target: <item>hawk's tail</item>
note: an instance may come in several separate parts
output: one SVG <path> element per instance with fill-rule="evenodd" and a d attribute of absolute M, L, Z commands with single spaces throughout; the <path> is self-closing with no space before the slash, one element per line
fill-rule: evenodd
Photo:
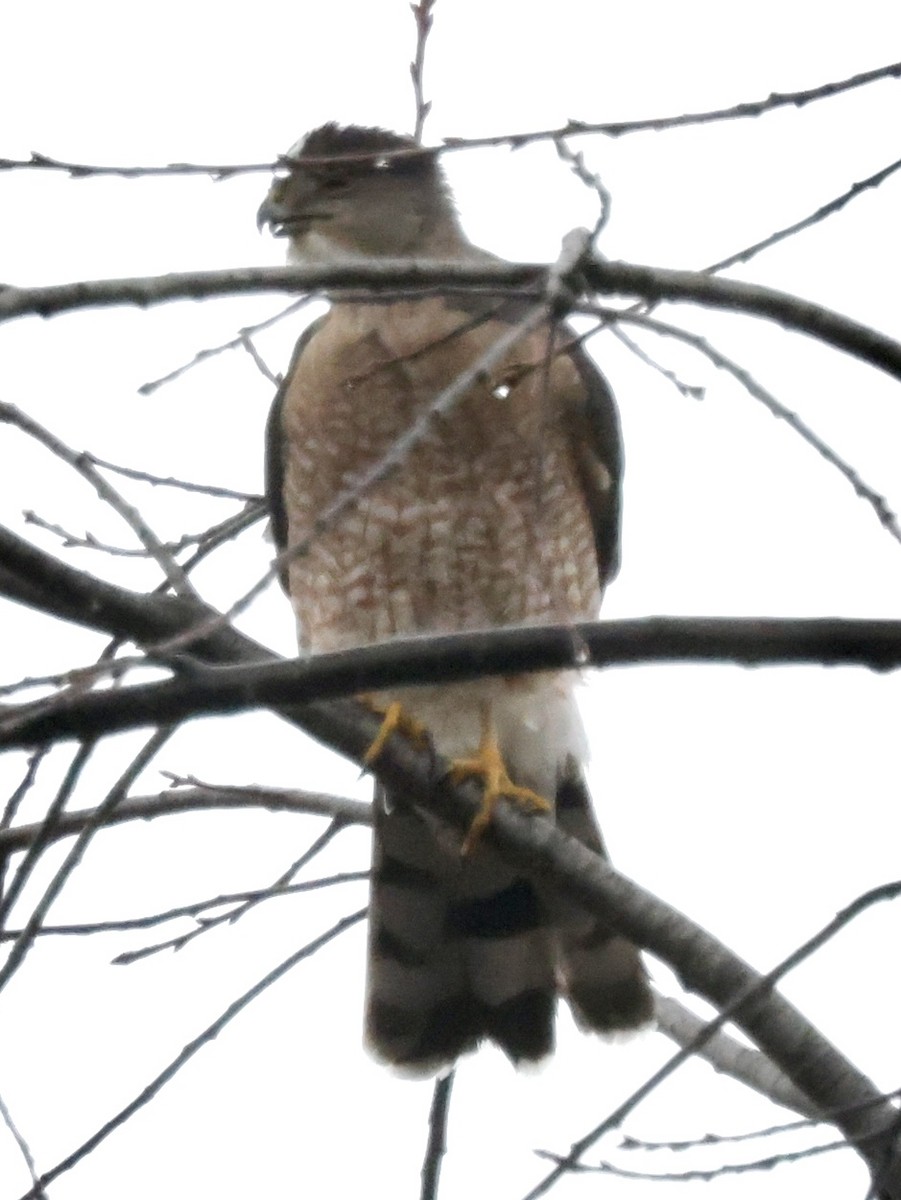
<path fill-rule="evenodd" d="M 370 919 L 366 1028 L 368 1044 L 380 1058 L 411 1073 L 426 1074 L 438 1070 L 487 1038 L 497 1043 L 514 1062 L 539 1060 L 553 1049 L 556 994 L 566 995 L 581 1026 L 604 1033 L 636 1028 L 651 1020 L 653 1000 L 637 948 L 603 920 L 571 902 L 536 887 L 505 864 L 484 844 L 466 858 L 460 855 L 459 838 L 411 808 L 393 808 L 381 794 L 376 801 Z M 570 759 L 557 791 L 557 820 L 561 828 L 598 853 L 605 853 L 579 766 Z"/>
<path fill-rule="evenodd" d="M 636 946 L 614 930 L 603 918 L 576 904 L 551 894 L 546 901 L 557 941 L 560 991 L 569 1001 L 577 1022 L 584 1028 L 602 1033 L 632 1030 L 647 1024 L 653 1017 L 654 1001 L 646 973 Z M 556 820 L 559 828 L 605 858 L 607 854 L 580 766 L 570 757 L 558 785 L 556 796 Z"/>
<path fill-rule="evenodd" d="M 366 1026 L 367 1041 L 378 1057 L 410 1073 L 426 1074 L 439 1069 L 488 1038 L 498 1043 L 515 1062 L 541 1059 L 552 1050 L 556 989 L 553 938 L 534 887 L 482 845 L 473 855 L 460 856 L 460 838 L 409 807 L 392 809 L 385 795 L 376 796 L 370 907 Z"/>

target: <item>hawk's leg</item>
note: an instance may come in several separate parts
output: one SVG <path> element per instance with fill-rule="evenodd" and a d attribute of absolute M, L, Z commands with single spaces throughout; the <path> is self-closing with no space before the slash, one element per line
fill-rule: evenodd
<path fill-rule="evenodd" d="M 489 824 L 498 800 L 504 798 L 531 812 L 549 812 L 554 808 L 549 801 L 530 789 L 516 785 L 509 777 L 500 749 L 492 717 L 490 703 L 485 703 L 482 708 L 482 733 L 478 750 L 474 758 L 456 759 L 451 763 L 450 774 L 455 783 L 473 777 L 480 777 L 485 782 L 481 807 L 470 827 L 460 851 L 464 856 L 473 850 Z"/>
<path fill-rule="evenodd" d="M 375 738 L 366 751 L 363 759 L 364 765 L 369 766 L 379 757 L 392 734 L 397 733 L 404 734 L 417 744 L 426 747 L 429 743 L 427 728 L 409 714 L 398 701 L 393 701 L 384 706 L 368 696 L 361 696 L 360 701 L 374 713 L 383 717 L 381 726 Z"/>

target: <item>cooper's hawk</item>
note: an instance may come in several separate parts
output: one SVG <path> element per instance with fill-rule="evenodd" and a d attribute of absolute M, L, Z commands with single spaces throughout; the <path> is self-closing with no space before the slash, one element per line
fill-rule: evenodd
<path fill-rule="evenodd" d="M 588 356 L 549 321 L 522 338 L 445 413 L 436 417 L 401 465 L 323 530 L 315 522 L 337 495 L 354 487 L 454 380 L 512 328 L 513 308 L 472 296 L 380 300 L 342 297 L 302 336 L 269 420 L 268 487 L 276 539 L 282 549 L 310 538 L 309 552 L 291 561 L 284 580 L 297 616 L 301 645 L 313 653 L 359 646 L 398 636 L 592 619 L 618 562 L 621 450 L 616 412 L 607 384 Z M 605 923 L 506 866 L 482 841 L 462 855 L 459 838 L 390 795 L 378 794 L 376 804 L 370 916 L 367 1037 L 379 1057 L 418 1074 L 437 1069 L 487 1036 L 515 1061 L 539 1059 L 553 1047 L 553 1012 L 558 992 L 568 999 L 581 1026 L 602 1032 L 631 1028 L 649 1020 L 653 1003 L 636 948 Z M 259 222 L 289 240 L 289 258 L 306 264 L 365 263 L 385 257 L 497 262 L 465 238 L 435 156 L 396 154 L 417 148 L 411 140 L 382 130 L 328 124 L 311 133 L 290 152 L 290 161 L 260 209 Z M 601 854 L 604 849 L 584 784 L 585 739 L 568 673 L 545 674 L 405 689 L 400 699 L 407 714 L 425 724 L 439 753 L 456 760 L 495 740 L 511 780 L 555 801 L 557 824 Z"/>

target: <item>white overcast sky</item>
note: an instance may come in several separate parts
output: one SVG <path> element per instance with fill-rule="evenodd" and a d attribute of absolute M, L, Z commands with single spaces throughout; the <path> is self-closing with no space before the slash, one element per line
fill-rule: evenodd
<path fill-rule="evenodd" d="M 584 703 L 593 750 L 592 782 L 618 866 L 709 928 L 759 968 L 769 968 L 860 891 L 899 875 L 898 679 L 854 670 L 671 668 L 610 671 L 589 680 Z M 35 2 L 3 7 L 2 157 L 39 152 L 80 163 L 268 162 L 307 129 L 331 119 L 411 130 L 413 25 L 406 0 L 122 4 Z M 683 614 L 896 616 L 901 595 L 901 551 L 844 481 L 730 381 L 675 344 L 645 342 L 657 358 L 707 395 L 690 401 L 606 335 L 591 343 L 621 402 L 628 460 L 623 572 L 608 596 L 605 615 Z M 360 1049 L 364 933 L 359 927 L 273 988 L 197 1057 L 155 1101 L 48 1192 L 53 1199 L 416 1196 L 430 1086 L 396 1080 Z M 439 0 L 427 64 L 428 140 L 710 109 L 843 78 L 897 59 L 901 16 L 887 0 L 759 3 Z M 44 940 L 0 999 L 0 1092 L 45 1171 L 102 1124 L 255 978 L 366 899 L 363 886 L 263 906 L 239 925 L 126 968 L 108 964 L 141 935 Z M 77 448 L 157 472 L 259 490 L 262 430 L 271 389 L 244 353 L 221 356 L 147 398 L 136 388 L 283 305 L 272 296 L 23 320 L 0 328 L 0 398 L 20 405 Z M 610 258 L 697 269 L 798 219 L 898 157 L 901 82 L 887 81 L 805 108 L 707 128 L 576 142 L 614 197 L 601 249 Z M 16 171 L 0 175 L 0 279 L 21 284 L 281 262 L 282 245 L 258 236 L 253 221 L 265 178 L 94 180 Z M 492 1050 L 464 1062 L 457 1083 L 441 1197 L 520 1197 L 544 1172 L 533 1148 L 565 1152 L 671 1052 L 657 1035 L 611 1047 L 578 1035 L 565 1018 L 557 1057 L 540 1072 L 519 1076 Z M 175 818 L 101 835 L 50 917 L 56 922 L 136 915 L 273 880 L 320 831 L 313 819 L 250 813 Z M 670 309 L 733 356 L 847 456 L 896 509 L 901 506 L 899 385 L 846 357 L 759 321 Z M 821 302 L 898 337 L 899 176 L 827 221 L 731 272 Z M 869 913 L 787 980 L 784 992 L 884 1089 L 898 1087 L 896 907 Z M 593 198 L 546 146 L 450 155 L 446 164 L 471 238 L 512 259 L 553 259 L 565 232 L 594 218 Z M 368 783 L 270 716 L 201 722 L 179 732 L 135 790 L 158 791 L 161 768 L 225 783 L 259 782 L 368 796 Z M 21 531 L 23 509 L 124 545 L 130 535 L 71 472 L 4 427 L 0 520 Z M 772 1108 L 693 1063 L 629 1118 L 629 1133 L 666 1140 L 770 1125 Z M 685 1186 L 573 1177 L 557 1196 L 658 1197 L 663 1186 L 725 1197 L 864 1196 L 864 1172 L 847 1150 L 773 1173 Z M 0 635 L 5 681 L 92 661 L 102 642 L 6 605 Z M 256 532 L 197 576 L 213 603 L 228 605 L 264 567 L 270 550 Z M 201 528 L 228 508 L 145 489 L 128 491 L 164 536 Z M 289 608 L 274 590 L 245 618 L 245 628 L 284 654 L 293 650 Z M 32 533 L 41 546 L 138 588 L 157 584 L 155 569 L 64 550 L 49 534 Z M 133 734 L 110 743 L 74 803 L 95 804 L 142 740 Z M 0 1200 L 15 1200 L 29 1184 L 14 1142 L 0 1127 Z M 348 831 L 312 872 L 366 867 L 368 837 Z M 283 369 L 302 321 L 295 319 L 258 340 L 271 368 Z M 0 758 L 0 797 L 16 786 L 23 759 Z M 46 767 L 41 797 L 58 781 L 71 751 L 61 749 Z M 681 1159 L 642 1156 L 641 1169 L 679 1170 Z"/>

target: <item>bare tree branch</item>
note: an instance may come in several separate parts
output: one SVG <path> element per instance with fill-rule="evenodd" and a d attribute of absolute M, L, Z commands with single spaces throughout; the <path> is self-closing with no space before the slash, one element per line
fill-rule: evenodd
<path fill-rule="evenodd" d="M 626 1179 L 667 1182 L 712 1181 L 725 1176 L 772 1169 L 785 1164 L 806 1160 L 824 1153 L 849 1148 L 847 1141 L 835 1141 L 827 1144 L 809 1147 L 794 1151 L 786 1151 L 748 1162 L 722 1164 L 711 1169 L 694 1169 L 672 1172 L 644 1172 L 625 1169 L 607 1161 L 602 1161 L 595 1165 L 577 1163 L 572 1169 L 583 1174 L 587 1173 L 613 1176 Z M 554 1161 L 559 1161 L 557 1156 L 545 1151 L 538 1151 L 539 1156 Z"/>
<path fill-rule="evenodd" d="M 54 798 L 48 808 L 35 836 L 28 844 L 24 858 L 8 885 L 0 902 L 0 928 L 2 928 L 12 908 L 32 874 L 46 846 L 50 844 L 55 826 L 78 781 L 84 767 L 94 750 L 94 743 L 89 742 L 78 746 Z"/>
<path fill-rule="evenodd" d="M 46 1196 L 38 1176 L 34 1158 L 27 1142 L 15 1123 L 1 1095 L 0 1097 L 0 1117 L 15 1141 L 25 1162 L 33 1183 L 33 1190 L 36 1200 L 46 1200 Z"/>
<path fill-rule="evenodd" d="M 896 516 L 883 496 L 865 482 L 854 467 L 812 429 L 810 425 L 763 387 L 749 371 L 720 351 L 704 338 L 678 326 L 639 314 L 616 315 L 615 319 L 634 323 L 661 336 L 674 338 L 692 347 L 717 367 L 732 375 L 752 397 L 764 405 L 773 416 L 783 421 L 822 458 L 842 475 L 860 498 L 870 505 L 883 528 L 901 544 L 901 529 Z M 588 308 L 595 314 L 610 320 L 613 316 L 609 309 Z M 622 331 L 613 330 L 619 337 Z M 633 344 L 625 339 L 632 349 Z"/>
<path fill-rule="evenodd" d="M 175 541 L 161 542 L 160 547 L 170 555 L 175 555 L 192 546 L 204 547 L 211 543 L 221 544 L 223 534 L 228 541 L 249 524 L 265 515 L 265 506 L 260 498 L 249 501 L 242 510 L 197 533 L 185 533 Z M 155 555 L 149 549 L 117 546 L 102 541 L 89 531 L 79 535 L 41 517 L 33 511 L 27 510 L 24 514 L 26 524 L 34 525 L 60 538 L 65 548 L 76 548 L 93 550 L 114 557 L 151 558 Z"/>
<path fill-rule="evenodd" d="M 243 268 L 214 272 L 187 272 L 155 277 L 112 279 L 40 287 L 0 288 L 0 322 L 29 314 L 48 316 L 81 308 L 129 304 L 149 306 L 175 300 L 268 291 L 326 291 L 337 294 L 343 289 L 369 289 L 375 298 L 423 296 L 438 291 L 446 295 L 467 291 L 539 299 L 545 295 L 549 268 L 536 264 L 471 265 L 452 263 L 385 260 L 377 265 L 318 268 L 286 267 Z M 901 345 L 889 337 L 822 306 L 771 288 L 705 274 L 594 259 L 579 264 L 586 286 L 600 294 L 638 295 L 649 301 L 671 300 L 750 314 L 811 335 L 901 380 Z"/>
<path fill-rule="evenodd" d="M 215 1021 L 185 1046 L 163 1071 L 158 1074 L 136 1097 L 68 1156 L 44 1173 L 37 1182 L 20 1200 L 37 1200 L 41 1189 L 76 1165 L 155 1096 L 202 1047 L 215 1039 L 228 1023 L 253 1001 L 294 967 L 363 919 L 367 912 L 363 909 L 342 919 L 325 933 L 295 952 L 234 1001 Z"/>
<path fill-rule="evenodd" d="M 448 1116 L 456 1070 L 452 1069 L 437 1079 L 434 1085 L 429 1115 L 429 1128 L 426 1150 L 421 1172 L 421 1183 L 420 1200 L 437 1200 L 441 1167 L 447 1148 L 446 1140 Z"/>
<path fill-rule="evenodd" d="M 167 487 L 206 495 L 218 498 L 239 500 L 249 504 L 259 502 L 262 498 L 257 494 L 244 492 L 225 487 L 182 480 L 171 476 L 165 477 L 105 460 L 87 451 L 82 451 L 80 456 L 84 461 L 134 480 L 156 486 Z"/>
<path fill-rule="evenodd" d="M 33 786 L 40 766 L 49 751 L 50 747 L 46 746 L 29 755 L 24 776 L 5 803 L 0 821 L 0 838 L 12 825 L 21 804 Z M 0 901 L 3 897 L 9 857 L 9 850 L 0 842 Z"/>
<path fill-rule="evenodd" d="M 736 1040 L 721 1030 L 699 1045 L 698 1039 L 708 1023 L 675 999 L 657 993 L 655 997 L 655 1016 L 659 1031 L 665 1034 L 680 1047 L 691 1047 L 694 1056 L 708 1062 L 713 1069 L 742 1083 L 771 1101 L 800 1113 L 809 1118 L 819 1118 L 819 1111 L 812 1106 L 806 1096 L 796 1088 L 765 1054 Z"/>
<path fill-rule="evenodd" d="M 224 352 L 245 347 L 247 341 L 257 333 L 273 326 L 298 311 L 310 303 L 313 297 L 303 296 L 272 316 L 261 321 L 241 328 L 235 337 L 217 345 L 199 350 L 189 361 L 170 371 L 165 375 L 154 380 L 146 382 L 137 389 L 140 395 L 150 395 L 160 388 L 172 382 L 193 368 Z M 239 493 L 232 493 L 239 498 L 250 498 Z"/>
<path fill-rule="evenodd" d="M 603 1135 L 620 1126 L 623 1120 L 698 1048 L 731 1019 L 770 1054 L 777 1023 L 786 1020 L 785 1031 L 794 1045 L 787 1055 L 771 1054 L 774 1060 L 818 1108 L 834 1116 L 836 1124 L 869 1165 L 872 1177 L 883 1177 L 890 1196 L 901 1196 L 901 1162 L 894 1142 L 898 1113 L 879 1092 L 835 1104 L 837 1094 L 822 1086 L 834 1070 L 833 1083 L 842 1088 L 848 1081 L 845 1070 L 824 1044 L 817 1053 L 813 1051 L 813 1041 L 821 1037 L 810 1025 L 803 1034 L 799 1026 L 791 1033 L 788 1027 L 795 1022 L 790 1007 L 772 989 L 786 974 L 828 942 L 834 935 L 872 905 L 901 896 L 901 881 L 875 888 L 856 898 L 832 920 L 764 976 L 757 976 L 743 963 L 738 971 L 745 978 L 731 998 L 718 1004 L 721 1010 L 701 1031 L 595 1128 L 574 1143 L 567 1156 L 552 1156 L 557 1165 L 523 1200 L 535 1200 L 546 1193 Z M 758 1023 L 759 1005 L 769 991 L 764 1007 L 772 1000 L 785 1007 L 781 1018 L 772 1011 L 762 1025 Z M 739 967 L 739 959 L 712 938 L 704 953 L 720 956 L 723 951 L 732 961 L 727 969 L 731 972 Z M 675 968 L 683 981 L 688 980 L 684 958 Z M 868 1119 L 878 1108 L 879 1117 L 872 1123 Z M 713 994 L 701 987 L 702 993 L 710 1000 Z"/>
<path fill-rule="evenodd" d="M 371 824 L 371 806 L 368 802 L 322 793 L 295 790 L 251 787 L 239 788 L 192 787 L 169 790 L 158 795 L 128 798 L 105 816 L 104 827 L 108 828 L 133 820 L 147 820 L 190 812 L 260 807 L 272 811 L 287 811 L 305 815 L 326 816 L 341 820 L 345 824 Z M 46 833 L 46 844 L 77 834 L 89 824 L 96 822 L 98 808 L 62 813 L 52 830 Z M 8 853 L 26 849 L 45 833 L 43 822 L 18 826 L 0 831 L 0 852 Z"/>
<path fill-rule="evenodd" d="M 612 196 L 598 173 L 590 171 L 585 162 L 583 153 L 572 150 L 563 137 L 554 139 L 554 147 L 561 160 L 567 163 L 573 173 L 587 188 L 596 194 L 598 202 L 598 215 L 590 233 L 590 243 L 594 243 L 609 222 L 612 208 Z"/>
<path fill-rule="evenodd" d="M 469 138 L 446 138 L 441 146 L 426 148 L 429 153 L 507 145 L 514 149 L 533 142 L 596 134 L 617 137 L 635 133 L 657 131 L 757 117 L 784 107 L 802 107 L 882 80 L 901 76 L 901 63 L 895 63 L 857 74 L 842 80 L 795 92 L 773 93 L 760 100 L 744 102 L 726 108 L 637 120 L 594 123 L 574 119 L 558 127 Z M 121 178 L 136 178 L 148 176 L 167 176 L 204 175 L 223 180 L 240 174 L 273 172 L 283 160 L 262 163 L 226 164 L 173 163 L 142 166 L 85 164 L 62 160 L 39 152 L 33 152 L 28 159 L 0 158 L 0 171 L 28 170 L 63 173 L 78 179 L 96 176 L 113 176 Z"/>
<path fill-rule="evenodd" d="M 835 214 L 868 189 L 880 186 L 884 181 L 901 168 L 901 159 L 896 161 L 870 176 L 854 184 L 845 192 L 831 200 L 803 218 L 774 232 L 763 239 L 730 255 L 705 269 L 712 273 L 724 270 L 740 262 L 746 262 L 759 253 L 805 229 L 809 228 Z"/>
<path fill-rule="evenodd" d="M 181 950 L 196 938 L 225 923 L 233 924 L 263 900 L 267 899 L 288 885 L 295 875 L 324 849 L 346 825 L 334 818 L 325 830 L 316 838 L 312 844 L 273 885 L 255 895 L 249 896 L 227 911 L 211 917 L 198 918 L 194 928 L 186 933 L 161 942 L 132 951 L 123 952 L 113 960 L 116 965 L 129 965 L 166 949 Z"/>
<path fill-rule="evenodd" d="M 426 49 L 433 22 L 432 11 L 436 0 L 420 0 L 410 5 L 416 26 L 417 35 L 414 59 L 409 66 L 414 92 L 415 110 L 414 139 L 421 144 L 424 125 L 432 105 L 430 101 L 426 101 L 424 95 L 424 73 Z"/>
<path fill-rule="evenodd" d="M 0 402 L 0 421 L 14 425 L 46 447 L 49 451 L 66 463 L 91 484 L 98 496 L 110 506 L 130 527 L 149 555 L 156 561 L 175 592 L 185 596 L 195 595 L 194 589 L 166 546 L 157 538 L 137 509 L 126 501 L 84 456 L 69 447 L 59 438 L 14 405 Z"/>
<path fill-rule="evenodd" d="M 43 924 L 36 934 L 41 937 L 70 936 L 81 937 L 101 934 L 129 932 L 151 928 L 173 921 L 197 916 L 207 910 L 227 905 L 254 903 L 317 891 L 348 883 L 368 881 L 371 873 L 367 870 L 343 872 L 298 883 L 225 894 L 144 916 L 55 925 Z M 0 942 L 12 940 L 19 936 L 22 930 L 5 930 L 0 933 Z"/>
<path fill-rule="evenodd" d="M 46 914 L 61 891 L 65 883 L 81 861 L 89 843 L 97 829 L 102 827 L 108 814 L 114 810 L 136 778 L 171 736 L 172 729 L 162 729 L 155 732 L 144 745 L 114 785 L 103 802 L 97 808 L 93 820 L 85 823 L 64 861 L 57 870 L 19 935 L 16 939 L 0 972 L 0 992 L 4 988 L 17 970 L 32 946 Z M 52 831 L 53 823 L 49 813 L 45 822 Z M 33 853 L 39 843 L 36 839 L 30 848 Z M 90 752 L 83 746 L 85 760 Z M 44 844 L 48 841 L 45 833 Z"/>
<path fill-rule="evenodd" d="M 614 871 L 610 865 L 548 824 L 500 806 L 485 836 L 512 862 L 552 883 L 575 900 L 604 913 L 617 928 L 673 965 L 686 985 L 720 1007 L 762 1048 L 817 1108 L 844 1108 L 872 1099 L 875 1107 L 836 1118 L 846 1137 L 855 1142 L 875 1174 L 889 1160 L 891 1141 L 886 1131 L 895 1120 L 895 1109 L 879 1100 L 879 1091 L 792 1007 L 776 993 L 766 991 L 773 976 L 760 977 L 719 942 Z M 481 805 L 478 789 L 471 785 L 454 786 L 429 752 L 395 737 L 374 766 L 379 779 L 393 794 L 411 797 L 459 829 L 469 828 Z M 361 764 L 381 722 L 363 706 L 345 700 L 286 709 L 284 714 L 336 750 Z M 172 597 L 162 611 L 152 605 L 133 608 L 130 594 L 103 584 L 95 600 L 96 611 L 118 625 L 140 625 L 142 637 L 153 639 L 179 621 L 194 622 L 197 606 Z M 234 630 L 221 628 L 194 647 L 208 661 L 268 658 L 266 650 Z M 78 578 L 68 600 L 77 607 L 85 596 Z M 901 1197 L 901 1180 L 888 1180 L 892 1200 Z"/>
<path fill-rule="evenodd" d="M 516 149 L 531 142 L 598 133 L 613 137 L 642 132 L 657 132 L 670 129 L 760 116 L 783 107 L 801 107 L 883 79 L 901 77 L 901 63 L 894 63 L 835 82 L 796 92 L 773 93 L 761 100 L 741 103 L 725 108 L 678 115 L 617 122 L 591 123 L 573 120 L 561 127 L 480 138 L 446 138 L 445 143 L 448 149 L 458 149 L 506 145 Z"/>
<path fill-rule="evenodd" d="M 196 667 L 180 678 L 86 693 L 81 689 L 67 690 L 49 698 L 18 705 L 0 706 L 0 748 L 23 748 L 76 737 L 100 736 L 161 722 L 172 723 L 203 715 L 232 714 L 250 709 L 304 703 L 417 684 L 459 682 L 485 677 L 563 669 L 606 668 L 623 665 L 730 662 L 742 666 L 780 666 L 792 664 L 863 666 L 879 672 L 901 668 L 901 620 L 818 618 L 706 618 L 651 617 L 560 625 L 509 628 L 422 638 L 407 638 L 338 652 L 233 666 Z"/>
<path fill-rule="evenodd" d="M 811 1128 L 815 1125 L 828 1121 L 831 1114 L 824 1114 L 817 1118 L 802 1119 L 773 1125 L 760 1129 L 745 1131 L 733 1134 L 718 1134 L 708 1133 L 693 1139 L 663 1141 L 653 1141 L 624 1134 L 619 1145 L 620 1150 L 663 1150 L 674 1152 L 712 1145 L 731 1144 L 763 1139 L 787 1133 Z M 883 1094 L 879 1100 L 898 1100 L 901 1095 L 901 1088 L 892 1092 Z"/>

